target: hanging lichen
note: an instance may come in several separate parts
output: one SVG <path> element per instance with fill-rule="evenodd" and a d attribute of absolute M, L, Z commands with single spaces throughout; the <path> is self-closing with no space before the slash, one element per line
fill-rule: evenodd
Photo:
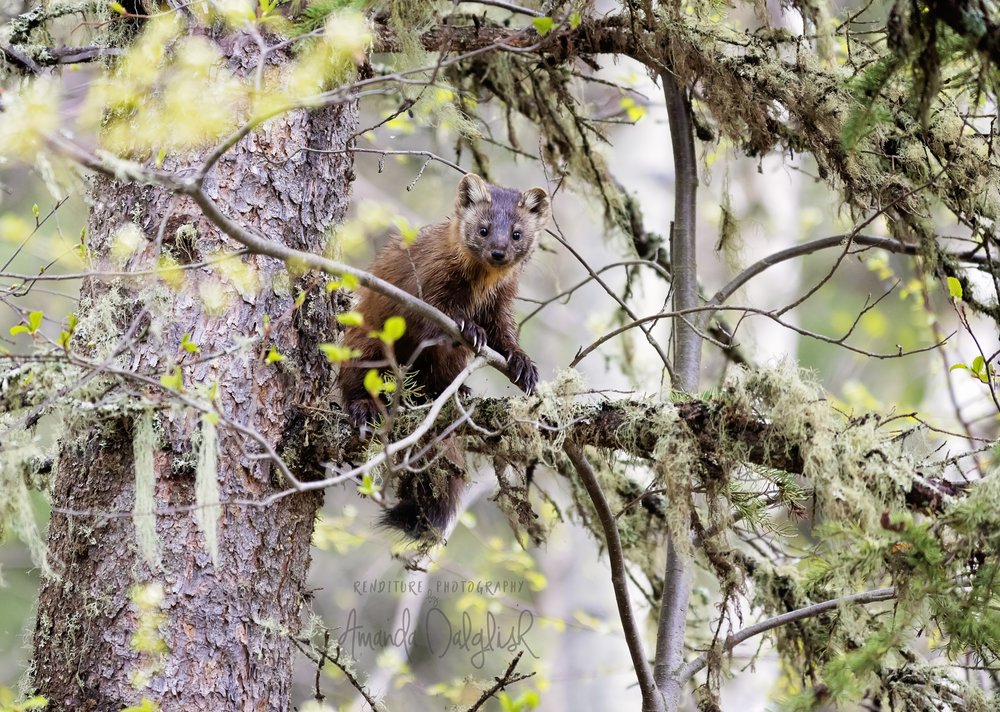
<path fill-rule="evenodd" d="M 219 564 L 218 541 L 218 530 L 220 519 L 220 502 L 217 464 L 218 454 L 217 429 L 213 418 L 206 416 L 202 418 L 195 482 L 195 518 L 205 537 L 205 545 L 215 567 Z"/>
<path fill-rule="evenodd" d="M 160 568 L 160 549 L 156 531 L 155 500 L 156 474 L 154 466 L 154 450 L 157 444 L 157 437 L 153 427 L 152 412 L 145 411 L 136 419 L 133 437 L 133 454 L 135 473 L 135 493 L 132 516 L 138 547 L 144 561 L 154 568 Z"/>

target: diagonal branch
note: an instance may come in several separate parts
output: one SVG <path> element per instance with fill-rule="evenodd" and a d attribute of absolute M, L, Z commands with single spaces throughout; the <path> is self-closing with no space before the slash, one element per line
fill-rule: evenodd
<path fill-rule="evenodd" d="M 663 699 L 655 682 L 645 654 L 640 629 L 631 606 L 625 560 L 616 520 L 605 497 L 592 467 L 579 446 L 571 441 L 567 441 L 564 449 L 577 472 L 594 506 L 605 536 L 608 549 L 612 581 L 620 619 L 624 630 L 625 638 L 636 674 L 643 702 L 642 707 L 643 712 L 662 712 L 664 708 Z"/>
<path fill-rule="evenodd" d="M 494 685 L 484 691 L 478 700 L 468 710 L 468 712 L 475 712 L 481 708 L 490 699 L 495 695 L 510 685 L 528 678 L 536 673 L 531 673 L 523 674 L 514 672 L 517 665 L 523 655 L 523 651 L 519 651 L 511 661 L 503 675 L 496 677 Z"/>
<path fill-rule="evenodd" d="M 334 276 L 349 274 L 357 278 L 361 285 L 389 298 L 442 329 L 447 336 L 472 348 L 463 335 L 458 326 L 449 316 L 404 290 L 361 269 L 312 253 L 292 248 L 270 240 L 230 219 L 204 191 L 197 180 L 185 180 L 172 173 L 148 168 L 135 162 L 117 158 L 112 160 L 93 154 L 77 144 L 60 136 L 49 137 L 49 144 L 55 149 L 89 169 L 119 180 L 131 180 L 148 185 L 156 185 L 191 198 L 201 209 L 205 217 L 230 237 L 254 253 L 272 257 L 299 268 L 315 269 Z M 478 352 L 490 366 L 511 378 L 505 357 L 485 345 Z"/>
<path fill-rule="evenodd" d="M 890 587 L 850 595 L 826 601 L 785 613 L 749 626 L 730 636 L 722 647 L 722 652 L 728 652 L 743 642 L 755 636 L 787 624 L 807 618 L 816 616 L 829 610 L 850 604 L 863 605 L 893 599 L 896 595 L 896 588 Z M 685 682 L 708 665 L 708 654 L 703 654 L 684 666 L 679 673 L 680 681 Z"/>

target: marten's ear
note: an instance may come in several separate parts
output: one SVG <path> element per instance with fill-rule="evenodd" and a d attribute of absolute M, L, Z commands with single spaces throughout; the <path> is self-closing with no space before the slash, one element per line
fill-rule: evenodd
<path fill-rule="evenodd" d="M 551 203 L 546 191 L 540 188 L 533 188 L 522 193 L 518 206 L 524 207 L 528 212 L 535 214 L 543 223 L 548 220 L 551 212 Z"/>
<path fill-rule="evenodd" d="M 487 203 L 491 202 L 491 198 L 488 184 L 480 176 L 470 173 L 463 177 L 457 189 L 456 206 L 458 211 L 464 210 L 478 203 Z"/>

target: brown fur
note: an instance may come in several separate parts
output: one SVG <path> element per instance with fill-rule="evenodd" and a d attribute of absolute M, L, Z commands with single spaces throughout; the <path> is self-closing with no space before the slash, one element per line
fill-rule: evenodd
<path fill-rule="evenodd" d="M 416 296 L 455 319 L 466 339 L 478 347 L 487 344 L 506 357 L 515 382 L 530 394 L 537 383 L 537 367 L 519 346 L 512 308 L 518 289 L 519 277 L 550 214 L 550 202 L 544 190 L 537 188 L 522 193 L 488 184 L 473 174 L 464 176 L 457 189 L 455 213 L 449 222 L 423 228 L 409 247 L 398 241 L 384 248 L 375 259 L 371 273 Z M 445 335 L 438 326 L 420 317 L 410 309 L 368 289 L 361 289 L 357 310 L 363 315 L 365 325 L 346 331 L 344 344 L 360 352 L 359 362 L 379 362 L 385 359 L 384 343 L 368 336 L 370 331 L 380 329 L 389 316 L 400 315 L 406 319 L 406 333 L 394 346 L 394 356 L 398 364 L 411 368 L 425 398 L 437 397 L 469 363 L 473 351 Z M 429 475 L 406 474 L 396 488 L 401 500 L 385 514 L 381 522 L 414 538 L 436 538 L 452 518 L 464 488 L 460 467 L 444 475 L 438 485 Z M 362 384 L 368 366 L 349 363 L 342 368 L 339 379 L 347 414 L 363 432 L 380 411 Z"/>
<path fill-rule="evenodd" d="M 484 333 L 486 343 L 509 359 L 513 371 L 522 371 L 517 384 L 530 392 L 537 382 L 537 369 L 519 346 L 512 308 L 520 274 L 550 213 L 549 200 L 542 189 L 533 189 L 524 193 L 489 185 L 470 173 L 459 184 L 454 217 L 449 222 L 423 228 L 409 247 L 396 240 L 378 254 L 371 269 L 373 274 L 422 299 L 458 321 L 466 337 L 473 341 Z M 394 346 L 397 363 L 410 364 L 426 397 L 433 398 L 446 388 L 467 364 L 473 352 L 444 335 L 439 328 L 403 306 L 378 293 L 362 288 L 357 310 L 364 316 L 365 325 L 346 332 L 343 344 L 361 352 L 360 361 L 382 361 L 385 357 L 382 341 L 368 337 L 370 331 L 381 328 L 388 316 L 401 315 L 406 319 L 406 333 Z M 347 411 L 360 427 L 378 411 L 362 384 L 366 368 L 347 365 L 341 370 L 340 383 Z M 502 265 L 490 256 L 494 250 L 505 252 Z M 478 231 L 486 225 L 491 233 L 483 238 Z M 511 239 L 513 230 L 521 231 L 520 241 Z"/>

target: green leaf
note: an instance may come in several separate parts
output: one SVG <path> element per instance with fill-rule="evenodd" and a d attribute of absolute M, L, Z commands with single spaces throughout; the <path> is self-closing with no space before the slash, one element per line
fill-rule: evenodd
<path fill-rule="evenodd" d="M 57 341 L 60 346 L 66 351 L 68 351 L 72 335 L 69 331 L 64 330 L 61 331 Z"/>
<path fill-rule="evenodd" d="M 622 109 L 624 109 L 630 121 L 634 123 L 638 121 L 646 115 L 646 107 L 639 105 L 630 97 L 621 98 L 620 105 Z"/>
<path fill-rule="evenodd" d="M 127 15 L 128 13 L 122 5 L 117 2 L 110 2 L 108 6 L 113 12 L 123 15 Z"/>
<path fill-rule="evenodd" d="M 352 274 L 343 274 L 338 279 L 327 282 L 326 289 L 328 292 L 342 288 L 350 290 L 353 290 L 357 289 L 360 283 L 357 277 Z"/>
<path fill-rule="evenodd" d="M 355 311 L 349 311 L 341 314 L 338 314 L 336 318 L 339 323 L 345 326 L 352 327 L 358 327 L 364 325 L 364 319 L 362 313 Z"/>
<path fill-rule="evenodd" d="M 207 412 L 202 415 L 202 420 L 211 424 L 217 426 L 219 422 L 219 415 L 214 412 Z"/>
<path fill-rule="evenodd" d="M 269 351 L 264 361 L 268 364 L 273 364 L 285 360 L 285 356 L 282 355 L 276 348 L 272 346 Z"/>
<path fill-rule="evenodd" d="M 956 363 L 950 367 L 949 372 L 952 372 L 956 370 L 970 370 L 968 366 L 964 363 Z"/>
<path fill-rule="evenodd" d="M 400 316 L 393 316 L 386 319 L 382 331 L 373 331 L 368 335 L 374 338 L 378 338 L 388 345 L 391 346 L 404 335 L 406 328 L 406 323 L 404 318 Z"/>
<path fill-rule="evenodd" d="M 404 245 L 409 246 L 415 241 L 419 231 L 416 227 L 412 226 L 406 219 L 400 216 L 394 219 L 394 223 L 397 228 L 398 229 Z"/>
<path fill-rule="evenodd" d="M 38 205 L 33 203 L 32 207 L 32 211 L 36 221 L 36 224 L 39 219 L 40 217 L 40 210 Z"/>
<path fill-rule="evenodd" d="M 333 343 L 321 343 L 318 347 L 331 363 L 342 363 L 362 355 L 360 351 L 346 347 Z"/>
<path fill-rule="evenodd" d="M 160 377 L 160 383 L 166 388 L 177 391 L 183 391 L 183 379 L 180 367 L 176 366 L 173 372 L 169 374 L 165 374 Z"/>
<path fill-rule="evenodd" d="M 191 353 L 200 353 L 200 347 L 195 343 L 191 340 L 189 332 L 182 335 L 181 346 L 186 352 Z"/>
<path fill-rule="evenodd" d="M 948 289 L 950 297 L 960 300 L 963 298 L 963 288 L 961 283 L 957 278 L 948 276 L 947 281 Z"/>
<path fill-rule="evenodd" d="M 16 325 L 10 329 L 10 335 L 15 336 L 21 333 L 33 335 L 38 332 L 42 324 L 43 318 L 43 311 L 33 311 L 29 313 L 28 321 L 28 325 Z"/>
<path fill-rule="evenodd" d="M 358 492 L 363 495 L 367 496 L 371 496 L 379 492 L 379 487 L 374 482 L 370 474 L 365 474 L 363 477 L 362 482 L 358 487 Z"/>
<path fill-rule="evenodd" d="M 984 372 L 985 361 L 982 355 L 976 356 L 971 367 L 971 371 L 978 376 Z"/>
<path fill-rule="evenodd" d="M 575 29 L 581 24 L 582 20 L 581 16 L 579 12 L 572 12 L 569 17 L 569 25 L 571 29 Z"/>
<path fill-rule="evenodd" d="M 553 19 L 550 17 L 539 17 L 533 19 L 533 25 L 540 36 L 544 37 L 553 29 Z"/>
<path fill-rule="evenodd" d="M 373 397 L 378 397 L 384 389 L 385 384 L 380 375 L 377 369 L 369 369 L 364 378 L 363 384 L 367 392 Z"/>
<path fill-rule="evenodd" d="M 293 306 L 293 308 L 297 310 L 303 305 L 307 295 L 306 291 L 300 291 L 295 300 Z"/>

